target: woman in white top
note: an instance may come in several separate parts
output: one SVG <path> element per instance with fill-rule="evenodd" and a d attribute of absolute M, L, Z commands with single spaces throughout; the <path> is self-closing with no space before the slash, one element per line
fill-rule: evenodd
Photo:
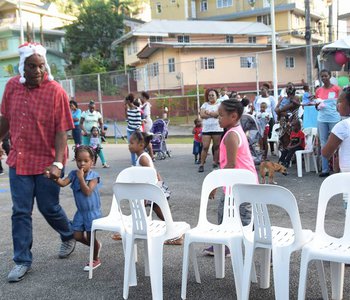
<path fill-rule="evenodd" d="M 272 130 L 273 126 L 277 120 L 277 115 L 275 111 L 276 104 L 275 100 L 273 96 L 269 95 L 269 88 L 270 88 L 269 84 L 265 83 L 261 86 L 260 94 L 255 99 L 254 104 L 254 108 L 255 112 L 260 112 L 260 105 L 263 101 L 267 105 L 266 112 L 269 113 L 269 129 L 268 138 L 271 138 Z M 271 154 L 274 154 L 274 142 L 270 142 L 270 146 Z"/>
<path fill-rule="evenodd" d="M 148 93 L 144 91 L 141 94 L 141 100 L 142 104 L 141 108 L 143 112 L 143 115 L 144 119 L 143 118 L 144 126 L 144 131 L 146 132 L 150 132 L 153 124 L 153 122 L 151 118 L 151 104 L 149 103 L 149 99 L 150 97 Z"/>
<path fill-rule="evenodd" d="M 350 172 L 350 114 L 350 87 L 347 87 L 340 95 L 338 98 L 337 109 L 339 113 L 342 118 L 342 120 L 335 125 L 331 131 L 326 144 L 322 149 L 322 154 L 325 158 L 329 159 L 333 155 L 335 151 L 339 148 L 339 166 L 341 172 Z"/>
<path fill-rule="evenodd" d="M 211 141 L 213 141 L 213 168 L 217 168 L 219 163 L 219 148 L 221 137 L 223 133 L 223 129 L 219 126 L 218 118 L 219 114 L 218 113 L 219 103 L 217 103 L 217 99 L 219 95 L 215 89 L 208 89 L 205 94 L 205 98 L 206 102 L 201 106 L 200 115 L 203 121 L 202 137 L 202 141 L 203 145 L 201 155 L 201 160 L 198 172 L 204 172 L 204 166 L 207 156 Z"/>

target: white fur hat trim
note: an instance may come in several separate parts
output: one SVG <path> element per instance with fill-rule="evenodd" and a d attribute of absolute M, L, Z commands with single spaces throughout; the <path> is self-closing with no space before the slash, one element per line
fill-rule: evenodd
<path fill-rule="evenodd" d="M 20 57 L 19 68 L 20 78 L 19 82 L 23 84 L 27 81 L 26 80 L 24 76 L 24 64 L 26 59 L 34 54 L 38 54 L 44 58 L 46 70 L 48 74 L 48 80 L 52 81 L 55 78 L 51 75 L 51 71 L 46 58 L 46 50 L 41 44 L 37 43 L 26 43 L 22 45 L 18 47 L 18 49 Z"/>

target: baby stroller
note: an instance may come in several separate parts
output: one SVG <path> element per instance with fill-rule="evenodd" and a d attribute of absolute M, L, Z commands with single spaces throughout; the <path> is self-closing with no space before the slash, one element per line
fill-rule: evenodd
<path fill-rule="evenodd" d="M 263 136 L 263 132 L 264 130 L 252 115 L 248 114 L 243 114 L 240 121 L 244 132 L 245 132 L 248 140 L 250 151 L 256 165 L 260 165 L 262 158 L 262 152 L 259 150 L 257 150 L 259 143 L 260 138 Z"/>
<path fill-rule="evenodd" d="M 168 123 L 170 122 L 167 122 L 162 119 L 157 119 L 153 124 L 152 129 L 151 127 L 151 132 L 153 135 L 151 142 L 153 150 L 153 151 L 157 156 L 158 159 L 164 159 L 167 157 L 165 156 L 171 157 L 170 151 L 167 149 L 166 140 L 168 136 Z"/>

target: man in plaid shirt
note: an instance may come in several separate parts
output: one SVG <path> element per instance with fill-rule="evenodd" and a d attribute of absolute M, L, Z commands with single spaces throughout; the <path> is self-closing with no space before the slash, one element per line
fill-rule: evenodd
<path fill-rule="evenodd" d="M 0 128 L 0 142 L 9 131 L 11 135 L 11 150 L 7 160 L 13 206 L 12 211 L 12 231 L 15 265 L 8 276 L 8 282 L 19 282 L 31 268 L 32 260 L 32 211 L 35 197 L 39 210 L 52 228 L 60 234 L 62 242 L 59 254 L 60 259 L 67 257 L 74 251 L 75 243 L 70 222 L 59 203 L 59 195 L 60 189 L 57 183 L 42 175 L 47 169 L 49 177 L 54 179 L 63 176 L 63 167 L 66 161 L 67 138 L 66 131 L 74 128 L 67 95 L 61 86 L 53 80 L 46 59 L 46 49 L 38 43 L 27 43 L 19 47 L 20 60 L 19 67 L 20 76 L 12 77 L 6 85 L 1 105 Z"/>

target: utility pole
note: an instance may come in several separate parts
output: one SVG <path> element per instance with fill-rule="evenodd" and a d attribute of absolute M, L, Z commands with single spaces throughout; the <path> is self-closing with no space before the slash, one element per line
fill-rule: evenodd
<path fill-rule="evenodd" d="M 312 36 L 311 30 L 310 23 L 311 25 L 310 8 L 310 0 L 305 0 L 305 26 L 306 30 L 305 30 L 306 50 L 307 77 L 307 81 L 312 93 L 313 86 L 312 82 L 313 74 L 312 75 L 313 67 L 312 60 L 313 62 L 312 47 L 312 39 L 311 34 Z"/>
<path fill-rule="evenodd" d="M 333 42 L 333 6 L 332 2 L 330 2 L 329 7 L 329 18 L 328 25 L 329 39 L 328 41 L 331 43 Z"/>

